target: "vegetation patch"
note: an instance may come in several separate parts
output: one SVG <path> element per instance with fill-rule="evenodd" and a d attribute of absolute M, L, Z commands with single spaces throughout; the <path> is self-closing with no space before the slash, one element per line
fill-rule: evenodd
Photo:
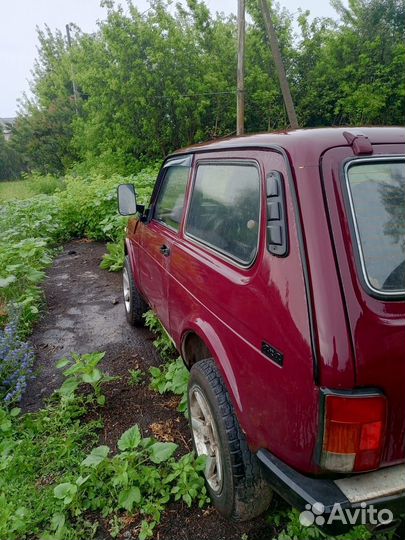
<path fill-rule="evenodd" d="M 208 500 L 202 472 L 205 465 L 205 457 L 196 458 L 192 452 L 177 458 L 177 444 L 143 436 L 137 424 L 124 432 L 117 442 L 118 451 L 114 456 L 107 445 L 95 446 L 102 423 L 99 419 L 83 421 L 90 414 L 98 418 L 98 406 L 106 401 L 101 386 L 114 380 L 97 367 L 105 353 L 93 353 L 61 360 L 58 367 L 65 368 L 65 382 L 46 407 L 37 413 L 21 415 L 19 409 L 0 408 L 0 538 L 19 540 L 27 535 L 49 540 L 92 539 L 102 522 L 114 538 L 129 523 L 137 528 L 140 540 L 151 537 L 167 505 L 171 502 L 181 500 L 190 507 L 195 500 L 202 507 Z M 80 389 L 84 384 L 91 390 L 84 393 Z"/>
<path fill-rule="evenodd" d="M 123 178 L 115 175 L 108 179 L 99 175 L 82 177 L 67 176 L 63 181 L 57 181 L 49 176 L 42 178 L 37 176 L 27 181 L 43 187 L 36 188 L 51 192 L 57 183 L 59 187 L 52 195 L 39 194 L 29 199 L 7 201 L 0 206 L 0 326 L 2 329 L 13 318 L 13 326 L 2 335 L 3 344 L 17 339 L 15 347 L 22 347 L 17 340 L 30 334 L 34 323 L 38 320 L 43 302 L 43 295 L 40 285 L 45 277 L 45 270 L 50 265 L 60 243 L 71 238 L 84 236 L 96 240 L 110 240 L 107 253 L 102 263 L 103 268 L 116 271 L 122 268 L 124 254 L 123 241 L 127 219 L 118 215 L 116 207 L 116 191 L 118 184 L 128 182 L 136 183 L 140 203 L 146 203 L 157 173 L 152 166 L 142 171 L 135 177 Z M 0 401 L 7 396 L 9 401 L 18 399 L 25 385 L 28 364 L 16 354 L 11 361 L 10 354 L 0 356 Z M 14 393 L 9 390 L 13 387 L 16 391 Z M 13 365 L 16 372 L 11 372 Z"/>

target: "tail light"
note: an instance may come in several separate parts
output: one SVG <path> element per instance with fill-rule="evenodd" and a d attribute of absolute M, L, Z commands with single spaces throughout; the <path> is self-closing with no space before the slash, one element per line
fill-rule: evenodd
<path fill-rule="evenodd" d="M 321 466 L 325 469 L 338 472 L 358 472 L 377 469 L 380 464 L 386 425 L 386 398 L 382 395 L 359 394 L 353 395 L 326 394 L 324 410 L 324 431 L 321 458 Z"/>

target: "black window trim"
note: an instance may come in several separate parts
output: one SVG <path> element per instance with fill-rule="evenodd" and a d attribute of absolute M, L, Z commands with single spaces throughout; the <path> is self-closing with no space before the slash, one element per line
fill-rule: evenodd
<path fill-rule="evenodd" d="M 188 154 L 175 157 L 169 157 L 163 164 L 158 176 L 158 184 L 156 193 L 152 194 L 153 202 L 151 206 L 150 217 L 149 222 L 153 221 L 166 228 L 178 235 L 180 232 L 182 222 L 185 216 L 185 210 L 188 187 L 190 180 L 190 174 L 192 170 L 193 158 L 193 154 Z M 185 186 L 184 197 L 184 204 L 181 221 L 180 221 L 178 229 L 155 217 L 156 208 L 166 177 L 170 168 L 177 165 L 189 168 L 188 169 L 188 178 Z"/>
<path fill-rule="evenodd" d="M 240 269 L 247 270 L 254 266 L 260 250 L 260 238 L 262 227 L 262 213 L 263 195 L 262 197 L 263 183 L 262 174 L 260 164 L 257 160 L 251 159 L 226 158 L 222 157 L 217 159 L 213 158 L 203 159 L 196 160 L 190 188 L 189 199 L 186 213 L 184 217 L 184 236 L 188 238 L 194 245 L 205 247 L 210 252 L 236 267 Z M 215 246 L 187 232 L 187 227 L 190 213 L 192 196 L 193 196 L 198 169 L 200 165 L 225 165 L 247 165 L 254 166 L 258 173 L 260 202 L 259 203 L 259 223 L 255 253 L 250 262 L 246 263 Z"/>
<path fill-rule="evenodd" d="M 363 287 L 368 294 L 380 300 L 398 300 L 403 301 L 405 298 L 405 290 L 387 291 L 375 288 L 371 283 L 369 279 L 363 253 L 357 217 L 355 211 L 348 173 L 351 166 L 361 163 L 379 162 L 378 163 L 398 161 L 399 162 L 405 162 L 405 155 L 391 154 L 393 155 L 383 155 L 364 158 L 349 159 L 344 165 L 344 177 L 345 195 L 349 211 L 351 235 L 355 242 L 356 264 L 358 268 L 358 274 Z"/>

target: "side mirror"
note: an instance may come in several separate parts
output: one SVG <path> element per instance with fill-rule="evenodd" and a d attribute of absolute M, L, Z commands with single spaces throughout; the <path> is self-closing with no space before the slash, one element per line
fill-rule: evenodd
<path fill-rule="evenodd" d="M 135 190 L 133 184 L 122 184 L 117 187 L 118 207 L 119 213 L 124 216 L 134 215 L 137 211 Z"/>

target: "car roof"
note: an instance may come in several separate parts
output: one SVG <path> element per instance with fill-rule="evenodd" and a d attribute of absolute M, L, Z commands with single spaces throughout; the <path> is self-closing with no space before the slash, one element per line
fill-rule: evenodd
<path fill-rule="evenodd" d="M 284 149 L 292 158 L 307 162 L 313 161 L 318 162 L 319 156 L 329 148 L 340 146 L 350 146 L 343 133 L 348 132 L 352 135 L 365 135 L 372 144 L 382 144 L 405 143 L 405 127 L 337 127 L 330 128 L 300 129 L 296 130 L 257 134 L 245 136 L 226 138 L 191 146 L 178 150 L 174 155 L 222 150 L 228 150 L 250 148 L 278 147 Z"/>

